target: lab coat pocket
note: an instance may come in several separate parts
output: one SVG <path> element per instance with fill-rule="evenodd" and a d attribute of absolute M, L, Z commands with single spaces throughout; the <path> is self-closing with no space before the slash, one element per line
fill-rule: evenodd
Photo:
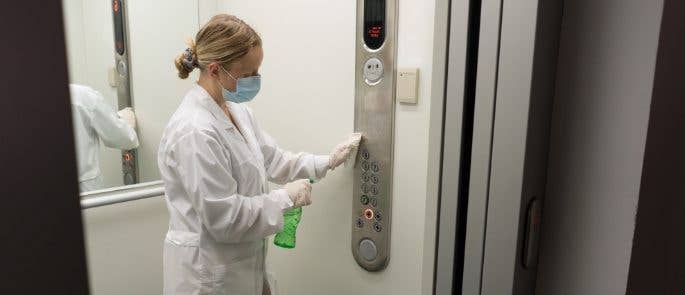
<path fill-rule="evenodd" d="M 199 235 L 193 233 L 181 231 L 168 231 L 164 245 L 164 281 L 163 286 L 165 295 L 188 294 L 196 294 L 198 289 L 200 273 L 197 258 L 199 255 Z"/>
<path fill-rule="evenodd" d="M 199 269 L 200 279 L 200 295 L 228 295 L 226 291 L 227 289 L 225 285 L 226 267 L 222 265 L 208 266 L 203 266 Z"/>

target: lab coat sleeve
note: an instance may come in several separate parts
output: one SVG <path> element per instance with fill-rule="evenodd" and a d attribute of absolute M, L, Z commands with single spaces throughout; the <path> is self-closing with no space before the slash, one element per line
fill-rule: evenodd
<path fill-rule="evenodd" d="M 91 120 L 91 124 L 97 133 L 99 137 L 107 147 L 125 150 L 133 149 L 139 146 L 138 138 L 135 130 L 118 116 L 116 112 L 105 102 L 103 97 L 98 92 L 90 90 L 88 94 L 92 97 L 94 104 L 90 110 Z"/>
<path fill-rule="evenodd" d="M 182 185 L 190 198 L 193 207 L 201 219 L 204 226 L 210 234 L 216 241 L 226 243 L 237 243 L 259 240 L 283 230 L 283 212 L 293 204 L 285 190 L 275 190 L 265 194 L 254 196 L 245 196 L 237 194 L 237 183 L 231 172 L 229 152 L 210 135 L 200 131 L 195 131 L 182 137 L 172 148 L 166 164 L 174 168 Z"/>
<path fill-rule="evenodd" d="M 265 167 L 269 180 L 278 184 L 284 184 L 299 179 L 305 179 L 305 178 L 318 180 L 325 177 L 329 168 L 329 156 L 315 155 L 307 153 L 294 153 L 281 149 L 273 138 L 259 127 L 250 110 L 247 111 L 250 115 L 251 123 L 260 146 L 265 162 Z"/>

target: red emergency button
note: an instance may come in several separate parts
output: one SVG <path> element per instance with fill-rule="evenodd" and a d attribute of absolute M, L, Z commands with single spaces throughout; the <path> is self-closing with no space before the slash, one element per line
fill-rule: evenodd
<path fill-rule="evenodd" d="M 372 209 L 366 209 L 364 212 L 364 217 L 369 220 L 374 218 L 374 213 Z"/>

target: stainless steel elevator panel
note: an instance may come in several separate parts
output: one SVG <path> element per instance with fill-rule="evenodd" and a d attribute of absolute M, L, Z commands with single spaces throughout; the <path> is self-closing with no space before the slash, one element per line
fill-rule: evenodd
<path fill-rule="evenodd" d="M 393 137 L 394 129 L 396 53 L 397 0 L 357 0 L 357 30 L 355 96 L 355 130 L 362 133 L 363 137 L 357 157 L 354 174 L 352 225 L 352 238 L 351 245 L 354 258 L 361 267 L 369 271 L 379 271 L 384 269 L 388 263 L 390 246 L 392 195 Z"/>
<path fill-rule="evenodd" d="M 130 66 L 129 57 L 130 47 L 128 43 L 127 10 L 127 1 L 121 0 L 111 0 L 114 28 L 115 62 L 117 77 L 118 108 L 121 109 L 133 106 L 130 84 Z M 137 164 L 137 154 L 135 149 L 133 150 L 122 151 L 122 164 L 123 180 L 126 185 L 138 183 Z"/>

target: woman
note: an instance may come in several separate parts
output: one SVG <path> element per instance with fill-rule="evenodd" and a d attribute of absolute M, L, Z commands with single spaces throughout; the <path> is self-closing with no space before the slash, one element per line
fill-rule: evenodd
<path fill-rule="evenodd" d="M 266 244 L 265 238 L 282 230 L 283 211 L 311 204 L 311 186 L 307 179 L 320 179 L 347 159 L 351 151 L 359 145 L 360 135 L 355 134 L 334 149 L 330 156 L 316 156 L 309 154 L 288 152 L 279 148 L 271 137 L 260 129 L 249 108 L 242 104 L 254 98 L 260 87 L 259 69 L 263 56 L 260 37 L 251 27 L 236 17 L 228 15 L 216 15 L 198 32 L 194 41 L 175 61 L 180 78 L 184 79 L 197 67 L 201 71 L 199 81 L 187 94 L 165 129 L 158 154 L 158 162 L 165 185 L 166 199 L 170 215 L 170 227 L 165 240 L 164 255 L 164 294 L 229 294 L 252 295 L 270 294 L 274 291 L 264 269 Z M 285 185 L 283 189 L 267 191 L 267 180 Z"/>
<path fill-rule="evenodd" d="M 125 108 L 116 113 L 112 107 L 106 103 L 105 98 L 97 91 L 87 86 L 75 84 L 69 84 L 71 97 L 72 115 L 76 147 L 80 192 L 86 192 L 106 188 L 100 167 L 99 159 L 100 155 L 100 140 L 106 147 L 124 150 L 138 148 L 139 142 L 135 129 L 135 116 L 131 108 Z"/>

